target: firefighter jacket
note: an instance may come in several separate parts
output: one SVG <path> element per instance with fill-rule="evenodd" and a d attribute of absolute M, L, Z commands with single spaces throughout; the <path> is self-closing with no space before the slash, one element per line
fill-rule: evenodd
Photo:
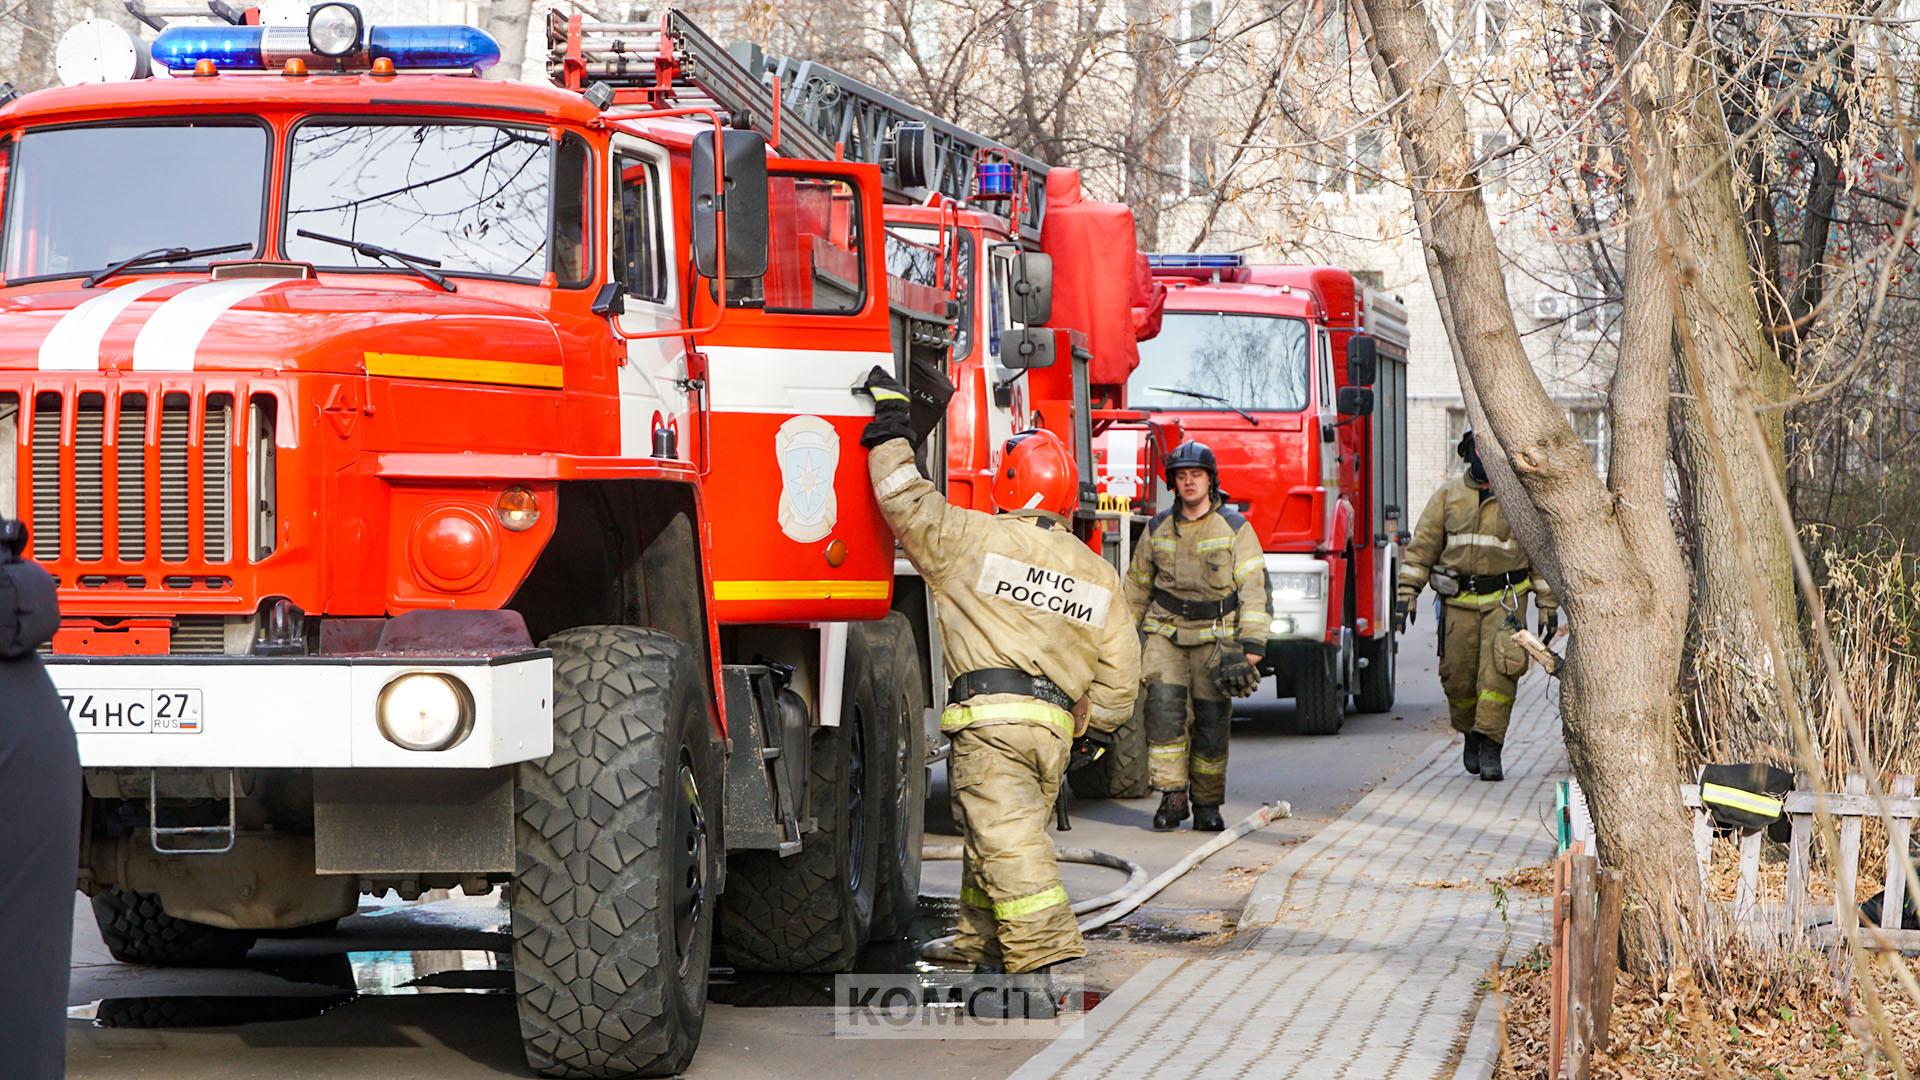
<path fill-rule="evenodd" d="M 1050 680 L 1071 699 L 1088 698 L 1090 728 L 1110 732 L 1131 716 L 1140 678 L 1139 641 L 1120 591 L 1118 572 L 1072 533 L 1057 515 L 1036 511 L 992 515 L 950 505 L 917 468 L 908 441 L 893 438 L 870 451 L 870 475 L 880 507 L 907 555 L 932 591 L 941 633 L 946 682 L 981 669 L 1015 669 Z M 983 693 L 942 712 L 943 731 L 987 723 L 1032 722 L 1056 730 L 1062 738 L 1071 738 L 1073 722 L 1068 711 L 1028 696 Z"/>
<path fill-rule="evenodd" d="M 1544 580 L 1530 577 L 1530 561 L 1515 537 L 1495 495 L 1475 487 L 1462 472 L 1432 496 L 1420 516 L 1410 544 L 1404 550 L 1398 585 L 1417 590 L 1428 584 L 1435 570 L 1449 571 L 1463 582 L 1457 594 L 1445 597 L 1449 606 L 1485 610 L 1500 602 L 1506 587 L 1489 579 L 1505 577 L 1517 598 L 1531 591 L 1541 612 L 1557 610 L 1557 600 Z"/>
<path fill-rule="evenodd" d="M 1154 516 L 1136 548 L 1126 581 L 1126 599 L 1143 633 L 1163 636 L 1184 647 L 1219 640 L 1237 640 L 1246 652 L 1263 655 L 1270 628 L 1269 599 L 1263 550 L 1252 526 L 1237 512 L 1225 506 L 1216 496 L 1213 510 L 1197 520 L 1183 520 L 1176 507 Z M 1237 606 L 1214 617 L 1181 616 L 1154 597 L 1161 592 L 1178 600 L 1216 604 L 1237 599 Z"/>

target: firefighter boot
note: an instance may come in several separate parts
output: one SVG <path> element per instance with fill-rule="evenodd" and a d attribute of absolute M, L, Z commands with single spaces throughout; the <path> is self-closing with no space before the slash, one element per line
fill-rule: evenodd
<path fill-rule="evenodd" d="M 1193 806 L 1193 831 L 1222 832 L 1225 828 L 1224 820 L 1217 805 L 1208 805 L 1195 802 Z"/>
<path fill-rule="evenodd" d="M 1468 774 L 1479 774 L 1481 770 L 1481 751 L 1483 738 L 1477 731 L 1467 731 L 1464 737 L 1465 746 L 1463 754 L 1463 766 Z"/>
<path fill-rule="evenodd" d="M 1502 781 L 1504 776 L 1501 759 L 1502 743 L 1482 735 L 1479 758 L 1479 776 L 1482 781 Z"/>
<path fill-rule="evenodd" d="M 1163 791 L 1162 801 L 1154 816 L 1152 827 L 1154 831 L 1170 831 L 1178 828 L 1179 824 L 1189 816 L 1188 796 L 1186 791 Z"/>
<path fill-rule="evenodd" d="M 1058 993 L 1050 978 L 1051 964 L 1028 972 L 1014 975 L 997 974 L 976 980 L 976 984 L 970 988 L 966 1007 L 968 1015 L 980 1019 L 1027 1019 L 1050 1020 L 1058 1016 Z"/>

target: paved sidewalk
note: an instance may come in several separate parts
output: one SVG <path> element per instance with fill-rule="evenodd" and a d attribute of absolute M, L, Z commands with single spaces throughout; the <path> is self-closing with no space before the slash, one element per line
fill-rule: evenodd
<path fill-rule="evenodd" d="M 1512 948 L 1525 949 L 1546 934 L 1545 901 L 1514 895 L 1503 920 L 1485 880 L 1553 857 L 1553 782 L 1568 775 L 1559 726 L 1557 683 L 1537 672 L 1523 681 L 1506 749 L 1506 782 L 1481 783 L 1460 770 L 1458 739 L 1450 739 L 1383 784 L 1265 874 L 1249 901 L 1235 944 L 1237 955 L 1151 964 L 1089 1015 L 1086 1038 L 1056 1041 L 1014 1074 L 1014 1079 L 1128 1077 L 1431 1078 L 1486 1075 L 1498 1040 L 1490 1040 L 1491 1009 L 1468 1048 L 1468 1036 L 1485 996 L 1479 982 Z"/>

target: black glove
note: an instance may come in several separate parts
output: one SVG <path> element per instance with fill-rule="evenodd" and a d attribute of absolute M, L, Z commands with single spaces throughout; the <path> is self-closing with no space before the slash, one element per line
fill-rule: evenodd
<path fill-rule="evenodd" d="M 1068 771 L 1076 771 L 1092 764 L 1105 754 L 1115 741 L 1112 733 L 1089 729 L 1073 742 L 1067 767 Z"/>
<path fill-rule="evenodd" d="M 1539 637 L 1543 643 L 1551 643 L 1558 630 L 1560 622 L 1557 608 L 1550 610 L 1539 611 Z"/>
<path fill-rule="evenodd" d="M 1249 696 L 1257 690 L 1261 677 L 1258 670 L 1236 644 L 1214 669 L 1213 679 L 1217 688 L 1231 699 Z"/>
<path fill-rule="evenodd" d="M 5 563 L 19 557 L 24 550 L 28 537 L 26 527 L 19 521 L 0 517 L 0 563 Z"/>
<path fill-rule="evenodd" d="M 869 373 L 863 387 L 874 400 L 874 418 L 865 428 L 860 441 L 863 448 L 872 449 L 895 438 L 907 439 L 912 444 L 917 445 L 911 421 L 910 402 L 904 388 L 888 371 L 876 365 Z"/>
<path fill-rule="evenodd" d="M 908 368 L 910 384 L 906 391 L 909 397 L 911 426 L 914 433 L 913 442 L 918 446 L 945 417 L 948 405 L 955 391 L 946 373 L 944 360 L 929 362 L 921 353 L 916 353 Z"/>

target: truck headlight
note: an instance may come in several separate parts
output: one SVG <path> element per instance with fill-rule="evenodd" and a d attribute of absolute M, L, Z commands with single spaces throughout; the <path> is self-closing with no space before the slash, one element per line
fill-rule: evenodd
<path fill-rule="evenodd" d="M 340 57 L 352 53 L 360 47 L 364 24 L 360 10 L 356 6 L 346 3 L 327 3 L 313 7 L 309 13 L 308 34 L 309 46 L 315 54 L 328 57 Z"/>
<path fill-rule="evenodd" d="M 1282 572 L 1269 574 L 1272 600 L 1277 604 L 1322 599 L 1325 594 L 1325 576 L 1317 573 L 1305 572 Z"/>
<path fill-rule="evenodd" d="M 470 730 L 473 718 L 473 704 L 471 695 L 464 684 L 450 675 L 430 672 L 414 672 L 401 675 L 391 681 L 381 690 L 377 704 L 377 721 L 383 736 L 398 747 L 413 751 L 436 751 L 448 749 L 461 742 Z"/>
<path fill-rule="evenodd" d="M 1284 636 L 1291 635 L 1294 631 L 1295 625 L 1292 617 L 1281 615 L 1271 619 L 1269 633 L 1278 636 Z"/>

